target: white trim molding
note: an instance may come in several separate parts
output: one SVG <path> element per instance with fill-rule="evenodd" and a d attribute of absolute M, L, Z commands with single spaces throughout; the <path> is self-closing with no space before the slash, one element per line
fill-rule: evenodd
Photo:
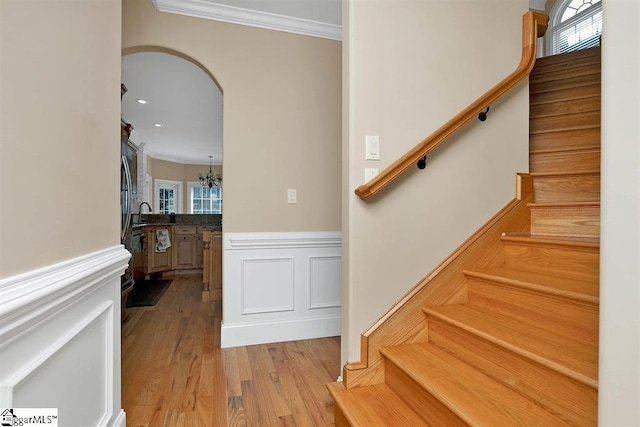
<path fill-rule="evenodd" d="M 340 41 L 342 37 L 342 27 L 338 25 L 271 13 L 226 5 L 204 0 L 152 0 L 155 7 L 159 11 L 224 22 L 292 33 L 328 39 Z"/>
<path fill-rule="evenodd" d="M 229 347 L 341 335 L 341 232 L 283 232 L 279 233 L 223 233 L 224 252 L 223 261 L 223 319 L 221 344 L 223 348 Z"/>
<path fill-rule="evenodd" d="M 341 248 L 342 244 L 341 232 L 297 232 L 295 233 L 229 233 L 225 239 L 225 249 L 234 250 L 240 249 L 244 250 L 257 249 L 316 248 Z"/>
<path fill-rule="evenodd" d="M 22 274 L 0 280 L 0 395 L 0 407 L 57 407 L 68 425 L 86 425 L 123 426 L 125 415 L 120 405 L 120 331 L 121 277 L 127 266 L 131 254 L 121 245 L 112 247 Z M 59 392 L 63 383 L 64 393 Z"/>

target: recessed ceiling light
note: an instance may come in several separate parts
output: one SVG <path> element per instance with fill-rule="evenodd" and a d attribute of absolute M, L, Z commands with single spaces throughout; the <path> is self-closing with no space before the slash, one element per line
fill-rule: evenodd
<path fill-rule="evenodd" d="M 137 99 L 137 102 L 140 104 L 146 104 L 147 102 L 146 100 L 142 99 Z"/>
<path fill-rule="evenodd" d="M 159 123 L 154 123 L 154 126 L 157 127 L 162 127 L 163 125 Z"/>

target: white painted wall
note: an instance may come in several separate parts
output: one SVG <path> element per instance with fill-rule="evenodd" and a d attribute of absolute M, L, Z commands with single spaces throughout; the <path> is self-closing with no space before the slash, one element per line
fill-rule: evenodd
<path fill-rule="evenodd" d="M 640 2 L 633 0 L 604 0 L 603 6 L 602 73 L 602 169 L 600 325 L 599 420 L 600 426 L 640 426 L 640 420 L 640 119 Z"/>

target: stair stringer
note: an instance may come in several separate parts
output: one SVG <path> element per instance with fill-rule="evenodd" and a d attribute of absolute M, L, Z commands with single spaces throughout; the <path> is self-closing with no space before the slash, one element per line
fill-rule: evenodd
<path fill-rule="evenodd" d="M 516 197 L 486 223 L 379 318 L 361 335 L 361 361 L 347 363 L 343 369 L 343 384 L 346 389 L 384 383 L 385 379 L 385 360 L 379 349 L 386 346 L 424 342 L 428 340 L 428 326 L 427 319 L 422 310 L 423 306 L 434 306 L 467 303 L 467 280 L 464 273 L 464 269 L 497 267 L 504 263 L 504 251 L 501 236 L 506 231 L 527 232 L 530 227 L 530 214 L 527 204 L 533 201 L 533 184 L 531 176 L 527 174 L 516 174 Z"/>

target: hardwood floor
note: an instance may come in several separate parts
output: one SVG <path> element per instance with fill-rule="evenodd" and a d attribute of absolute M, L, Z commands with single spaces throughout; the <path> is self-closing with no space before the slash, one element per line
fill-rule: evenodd
<path fill-rule="evenodd" d="M 126 319 L 122 327 L 122 405 L 127 415 L 127 426 L 334 426 L 333 403 L 324 384 L 335 381 L 340 371 L 340 337 L 220 349 L 221 301 L 201 302 L 201 276 L 175 276 L 171 284 L 155 307 L 127 308 Z"/>

